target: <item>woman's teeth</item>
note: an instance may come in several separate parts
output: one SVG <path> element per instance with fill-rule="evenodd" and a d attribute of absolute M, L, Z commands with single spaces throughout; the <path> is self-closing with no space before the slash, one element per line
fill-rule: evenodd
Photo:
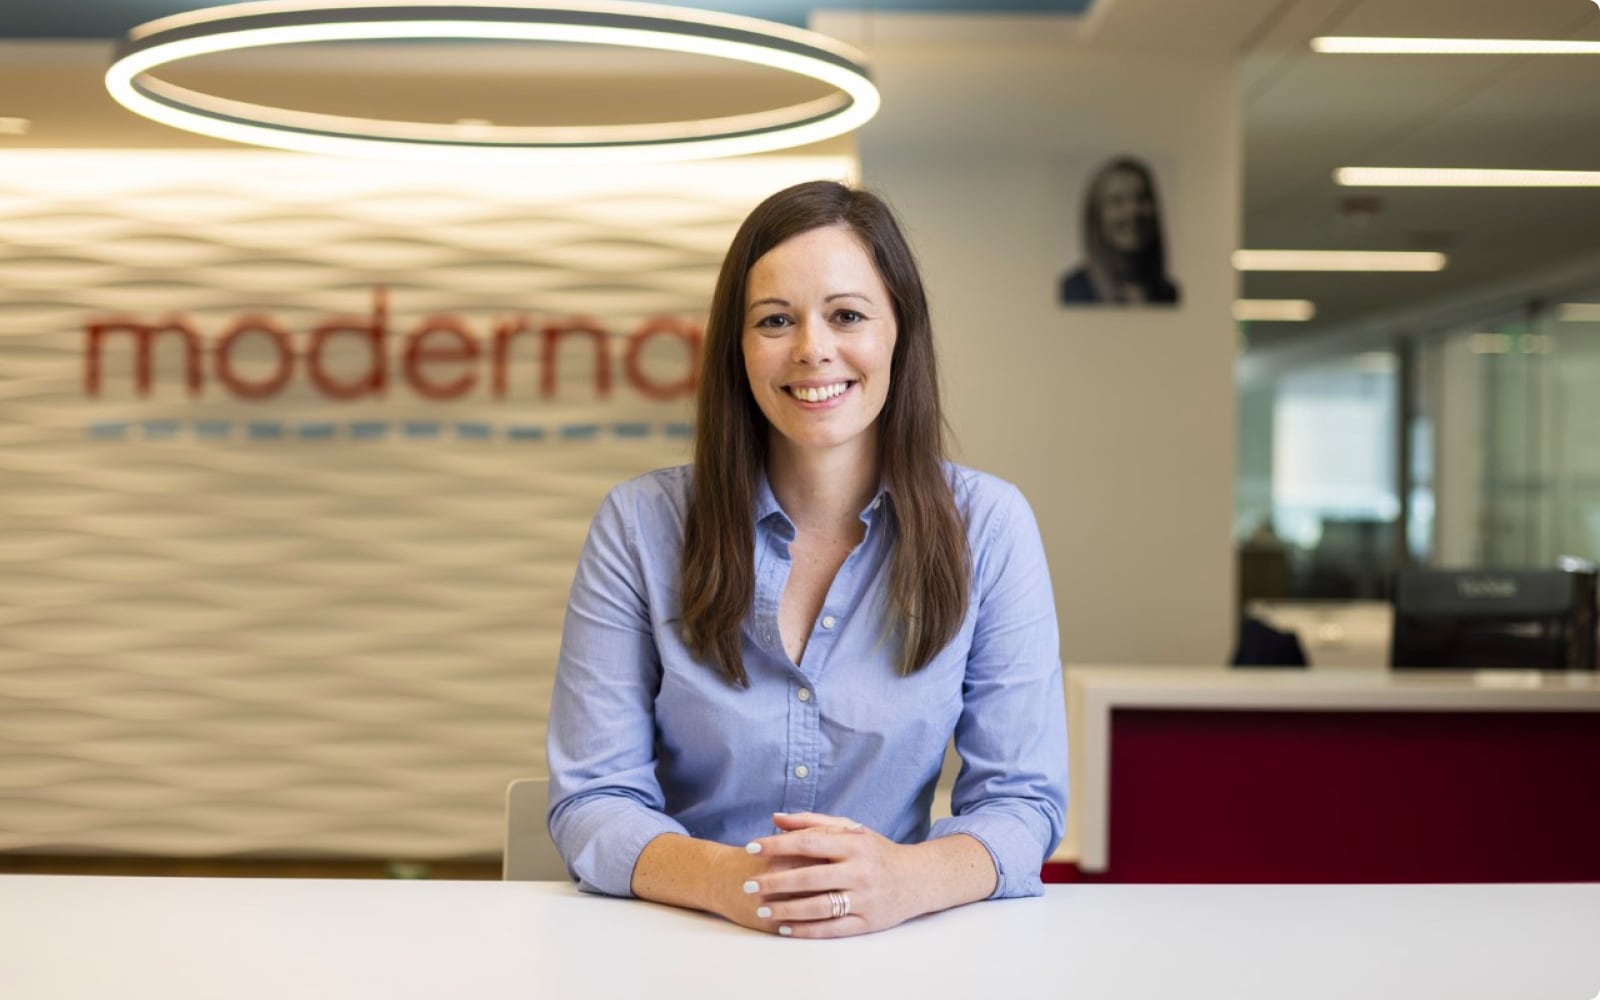
<path fill-rule="evenodd" d="M 801 400 L 814 403 L 821 402 L 839 396 L 849 388 L 849 382 L 817 387 L 805 387 L 793 386 L 789 387 L 789 392 Z"/>

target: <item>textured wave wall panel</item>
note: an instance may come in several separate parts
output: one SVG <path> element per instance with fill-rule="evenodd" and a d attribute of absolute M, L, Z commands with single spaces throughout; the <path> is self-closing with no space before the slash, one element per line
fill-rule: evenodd
<path fill-rule="evenodd" d="M 606 488 L 625 477 L 687 459 L 688 400 L 643 393 L 624 367 L 630 337 L 654 316 L 692 328 L 702 316 L 720 256 L 738 220 L 759 197 L 800 178 L 848 174 L 844 162 L 778 159 L 564 175 L 423 172 L 273 155 L 22 152 L 0 154 L 0 850 L 225 855 L 485 856 L 499 851 L 505 782 L 543 769 L 543 733 L 566 591 L 589 518 Z M 270 398 L 241 399 L 218 373 L 222 336 L 250 313 L 269 318 L 293 348 L 290 376 Z M 406 336 L 441 315 L 480 347 L 476 358 L 430 361 L 435 382 L 473 374 L 472 388 L 453 399 L 428 399 L 404 378 Z M 101 346 L 99 394 L 87 391 L 89 323 L 183 323 L 194 332 L 201 386 L 191 394 L 182 333 L 152 339 L 148 393 L 141 395 L 134 338 L 109 335 Z M 331 399 L 308 374 L 313 330 L 334 318 L 371 323 L 380 293 L 388 309 L 381 359 L 355 334 L 330 336 L 320 361 L 327 376 L 351 385 L 380 365 L 385 391 Z M 636 352 L 634 374 L 656 387 L 678 384 L 694 359 L 685 339 L 663 335 Z M 240 336 L 225 360 L 242 383 L 268 385 L 285 358 L 260 330 Z M 550 361 L 536 335 L 545 323 L 581 321 L 604 332 L 607 356 L 584 334 L 560 339 Z M 503 394 L 494 392 L 493 330 L 516 321 L 531 329 L 502 358 Z"/>

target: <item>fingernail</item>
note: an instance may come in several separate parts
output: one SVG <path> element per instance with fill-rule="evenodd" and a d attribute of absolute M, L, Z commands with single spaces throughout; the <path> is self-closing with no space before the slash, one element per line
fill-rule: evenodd
<path fill-rule="evenodd" d="M 743 891 L 747 894 L 753 894 L 759 891 L 759 884 L 753 880 L 743 882 Z"/>
<path fill-rule="evenodd" d="M 853 831 L 861 829 L 864 827 L 861 823 L 853 821 L 845 825 L 845 829 Z"/>
<path fill-rule="evenodd" d="M 787 925 L 781 925 L 778 929 L 778 933 L 782 936 L 791 936 L 793 932 L 791 927 Z"/>
<path fill-rule="evenodd" d="M 776 811 L 771 815 L 778 816 L 786 816 L 790 814 L 785 811 Z"/>
<path fill-rule="evenodd" d="M 770 918 L 772 914 L 771 908 L 767 906 L 760 906 L 756 912 L 757 916 L 762 919 Z"/>
<path fill-rule="evenodd" d="M 753 841 L 745 844 L 745 849 L 748 853 L 753 855 L 762 853 L 762 846 L 758 843 Z"/>

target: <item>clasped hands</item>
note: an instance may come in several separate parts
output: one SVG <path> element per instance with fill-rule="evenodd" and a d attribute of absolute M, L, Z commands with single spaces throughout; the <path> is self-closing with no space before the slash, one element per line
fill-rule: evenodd
<path fill-rule="evenodd" d="M 849 819 L 817 813 L 775 813 L 774 824 L 780 832 L 754 840 L 744 847 L 748 863 L 740 866 L 746 873 L 737 895 L 727 897 L 728 917 L 747 927 L 792 937 L 829 938 L 867 933 L 892 927 L 920 913 L 914 902 L 913 847 L 903 846 Z"/>

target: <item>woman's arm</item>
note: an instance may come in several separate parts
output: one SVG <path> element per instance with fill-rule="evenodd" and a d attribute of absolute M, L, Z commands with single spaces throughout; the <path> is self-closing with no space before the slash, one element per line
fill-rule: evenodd
<path fill-rule="evenodd" d="M 952 793 L 952 816 L 935 822 L 930 837 L 941 838 L 964 832 L 987 847 L 999 876 L 994 896 L 1036 895 L 1042 891 L 1041 866 L 1064 832 L 1067 788 L 1067 742 L 1055 605 L 1041 539 L 1030 507 L 1013 485 L 979 475 L 973 484 L 975 515 L 982 514 L 985 531 L 974 544 L 976 622 L 963 685 L 963 707 L 955 729 L 955 745 L 962 762 Z"/>
<path fill-rule="evenodd" d="M 567 865 L 584 889 L 626 897 L 637 858 L 647 845 L 663 835 L 687 833 L 683 826 L 665 814 L 663 794 L 656 777 L 654 703 L 662 672 L 653 634 L 644 561 L 632 537 L 642 486 L 637 482 L 613 490 L 594 517 L 574 578 L 565 619 L 547 736 L 547 754 L 551 780 L 550 832 Z"/>

